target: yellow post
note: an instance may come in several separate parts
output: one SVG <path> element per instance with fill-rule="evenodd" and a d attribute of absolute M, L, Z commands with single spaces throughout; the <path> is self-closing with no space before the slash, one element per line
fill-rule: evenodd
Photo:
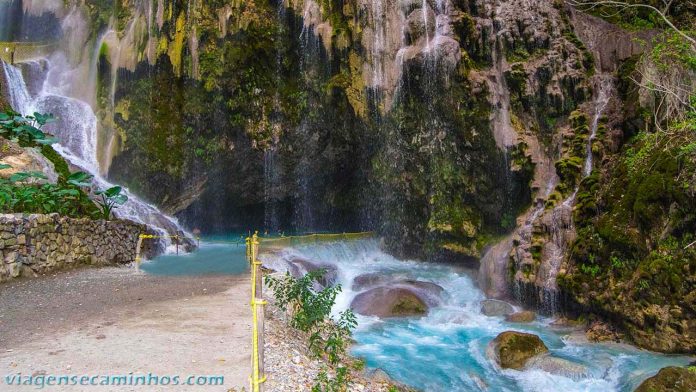
<path fill-rule="evenodd" d="M 139 235 L 136 247 L 136 257 L 135 255 L 136 270 L 139 270 L 141 259 L 141 255 L 140 257 L 142 243 L 144 236 L 143 234 Z"/>
<path fill-rule="evenodd" d="M 264 310 L 263 305 L 267 304 L 263 299 L 262 291 L 263 285 L 261 268 L 261 262 L 257 260 L 259 243 L 258 236 L 258 232 L 255 232 L 251 239 L 247 238 L 247 248 L 251 265 L 251 282 L 252 286 L 251 305 L 253 318 L 252 329 L 252 365 L 251 388 L 252 392 L 263 392 L 263 387 L 262 383 L 266 380 L 264 369 L 264 341 L 263 337 L 264 333 Z"/>

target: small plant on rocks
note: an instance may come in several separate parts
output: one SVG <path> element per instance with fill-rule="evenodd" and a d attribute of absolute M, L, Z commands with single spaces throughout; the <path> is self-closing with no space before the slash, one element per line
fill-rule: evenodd
<path fill-rule="evenodd" d="M 290 325 L 294 328 L 310 334 L 308 345 L 311 353 L 318 358 L 325 358 L 334 368 L 332 377 L 325 367 L 319 374 L 312 389 L 313 392 L 333 392 L 346 391 L 350 383 L 350 375 L 348 367 L 342 364 L 342 360 L 345 356 L 352 332 L 357 325 L 356 317 L 350 309 L 340 312 L 336 321 L 330 316 L 337 294 L 342 290 L 340 285 L 324 288 L 320 290 L 315 289 L 315 284 L 327 271 L 319 269 L 308 273 L 299 279 L 287 274 L 281 277 L 265 276 L 266 283 L 273 292 L 276 300 L 276 305 L 283 311 L 291 311 Z"/>

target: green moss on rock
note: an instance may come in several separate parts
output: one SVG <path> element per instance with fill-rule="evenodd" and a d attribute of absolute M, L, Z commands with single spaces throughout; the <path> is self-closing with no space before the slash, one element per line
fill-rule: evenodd
<path fill-rule="evenodd" d="M 691 392 L 696 390 L 696 370 L 692 370 L 688 368 L 678 367 L 664 367 L 656 375 L 649 378 L 642 383 L 634 392 Z"/>
<path fill-rule="evenodd" d="M 518 370 L 523 368 L 528 360 L 538 355 L 548 352 L 548 349 L 540 338 L 533 334 L 514 331 L 506 331 L 499 334 L 491 343 L 495 358 L 501 368 L 510 368 Z"/>

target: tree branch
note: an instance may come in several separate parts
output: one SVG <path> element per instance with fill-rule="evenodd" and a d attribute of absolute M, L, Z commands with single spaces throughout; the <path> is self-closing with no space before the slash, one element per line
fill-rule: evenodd
<path fill-rule="evenodd" d="M 605 0 L 564 0 L 571 6 L 585 10 L 591 10 L 601 6 L 606 6 L 618 8 L 618 12 L 627 8 L 643 8 L 651 10 L 657 13 L 666 24 L 684 38 L 691 43 L 691 44 L 696 49 L 696 39 L 690 36 L 675 26 L 666 15 L 666 13 L 671 5 L 672 1 L 666 4 L 665 12 L 664 12 L 649 4 L 637 3 L 628 3 L 623 1 Z"/>

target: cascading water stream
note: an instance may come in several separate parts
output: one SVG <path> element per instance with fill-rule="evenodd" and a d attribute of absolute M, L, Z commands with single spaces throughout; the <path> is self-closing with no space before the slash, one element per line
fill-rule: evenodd
<path fill-rule="evenodd" d="M 597 95 L 594 101 L 594 111 L 590 128 L 591 132 L 588 138 L 586 149 L 586 157 L 583 165 L 582 180 L 591 174 L 593 166 L 593 155 L 592 146 L 596 136 L 599 126 L 599 121 L 609 101 L 611 95 L 610 92 L 613 86 L 612 77 L 613 76 L 604 74 L 599 76 L 596 83 L 598 91 Z M 562 203 L 566 206 L 572 206 L 575 200 L 579 188 L 579 184 L 574 190 L 574 192 Z"/>
<path fill-rule="evenodd" d="M 46 125 L 46 131 L 55 135 L 61 142 L 53 147 L 73 165 L 93 175 L 93 182 L 97 189 L 105 189 L 114 186 L 100 175 L 96 149 L 97 119 L 90 105 L 82 101 L 61 94 L 61 86 L 65 85 L 62 77 L 66 72 L 54 64 L 64 64 L 59 53 L 52 61 L 47 60 L 47 72 L 40 91 L 35 97 L 30 95 L 21 70 L 17 67 L 2 62 L 9 87 L 10 101 L 14 110 L 25 115 L 36 112 L 57 114 L 57 122 Z M 182 232 L 191 237 L 174 219 L 163 214 L 155 207 L 141 200 L 135 195 L 124 189 L 129 200 L 115 211 L 116 216 L 149 225 L 165 236 L 169 233 Z M 160 241 L 166 250 L 172 243 L 170 239 L 165 237 Z M 30 67 L 38 65 L 38 61 L 21 64 Z"/>
<path fill-rule="evenodd" d="M 494 136 L 497 145 L 505 154 L 507 161 L 508 148 L 514 145 L 517 135 L 512 125 L 510 114 L 510 95 L 505 76 L 505 71 L 507 66 L 503 49 L 502 37 L 499 36 L 499 32 L 495 30 L 495 38 L 491 52 L 492 63 L 491 76 L 488 83 L 493 96 L 493 101 L 495 108 L 492 112 L 491 119 Z M 495 15 L 501 13 L 500 9 L 501 5 L 495 10 Z"/>
<path fill-rule="evenodd" d="M 280 272 L 292 271 L 293 259 L 302 259 L 322 265 L 335 266 L 337 278 L 343 289 L 333 310 L 334 314 L 348 308 L 357 295 L 373 287 L 395 285 L 410 280 L 433 283 L 443 288 L 442 294 L 427 301 L 435 304 L 424 317 L 379 319 L 375 317 L 358 316 L 359 325 L 354 336 L 356 343 L 352 350 L 353 355 L 364 358 L 368 367 L 384 369 L 395 380 L 427 392 L 456 391 L 537 391 L 592 392 L 633 391 L 638 384 L 664 366 L 686 364 L 691 360 L 686 357 L 660 355 L 622 345 L 587 343 L 571 330 L 556 329 L 550 324 L 551 319 L 544 318 L 529 324 L 506 323 L 501 317 L 488 317 L 481 313 L 481 301 L 486 298 L 467 274 L 452 266 L 414 261 L 399 260 L 381 251 L 378 239 L 308 245 L 262 254 L 260 258 L 265 266 Z M 487 354 L 487 345 L 497 334 L 507 330 L 515 330 L 533 333 L 541 337 L 550 350 L 551 357 L 542 357 L 523 370 L 500 369 Z M 365 287 L 354 286 L 355 278 L 365 274 L 373 274 L 384 281 Z M 560 358 L 550 367 L 543 364 L 548 359 Z"/>

